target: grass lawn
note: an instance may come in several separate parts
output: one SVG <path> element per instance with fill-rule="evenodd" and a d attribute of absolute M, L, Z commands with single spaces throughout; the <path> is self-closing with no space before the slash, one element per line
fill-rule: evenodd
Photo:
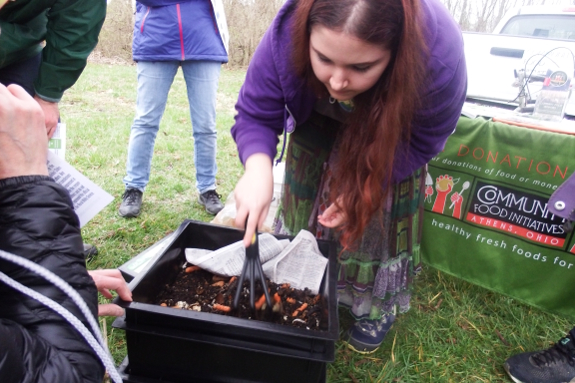
<path fill-rule="evenodd" d="M 143 213 L 136 219 L 123 219 L 116 213 L 121 200 L 129 134 L 135 110 L 136 88 L 136 66 L 90 63 L 75 86 L 66 93 L 60 105 L 62 121 L 66 123 L 68 132 L 67 161 L 90 179 L 114 196 L 115 200 L 82 229 L 85 242 L 96 245 L 101 253 L 88 264 L 89 269 L 118 267 L 178 227 L 185 218 L 208 222 L 212 219 L 197 202 L 190 119 L 184 80 L 180 72 L 174 81 L 156 142 L 150 182 L 144 194 Z M 351 352 L 340 343 L 336 345 L 336 360 L 328 368 L 328 382 L 511 382 L 501 366 L 507 357 L 518 352 L 546 348 L 574 325 L 568 320 L 519 303 L 513 299 L 470 284 L 425 266 L 417 281 L 410 311 L 399 317 L 379 351 L 367 357 Z M 246 71 L 223 69 L 220 79 L 217 110 L 218 148 L 218 191 L 225 198 L 233 189 L 242 172 L 234 143 L 229 131 L 233 123 L 234 105 Z M 126 352 L 123 332 L 111 328 L 112 319 L 108 318 L 102 325 L 108 336 L 109 347 L 118 365 L 125 356 Z M 345 313 L 340 311 L 342 328 L 350 322 Z"/>

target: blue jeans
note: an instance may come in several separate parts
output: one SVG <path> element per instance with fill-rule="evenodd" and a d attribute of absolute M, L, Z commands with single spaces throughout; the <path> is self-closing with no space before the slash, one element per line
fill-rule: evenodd
<path fill-rule="evenodd" d="M 196 186 L 200 194 L 216 188 L 215 177 L 217 172 L 216 157 L 217 144 L 216 129 L 216 96 L 221 63 L 212 61 L 160 61 L 156 62 L 140 61 L 137 65 L 137 75 L 138 83 L 136 109 L 136 114 L 132 127 L 129 141 L 127 165 L 127 173 L 123 180 L 126 188 L 134 188 L 143 192 L 149 181 L 154 145 L 160 122 L 164 112 L 169 91 L 179 67 L 182 67 L 186 84 L 193 131 L 194 145 L 194 161 L 196 169 Z"/>

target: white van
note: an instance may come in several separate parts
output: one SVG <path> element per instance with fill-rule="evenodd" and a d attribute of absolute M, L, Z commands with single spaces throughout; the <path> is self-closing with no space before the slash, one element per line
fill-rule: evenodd
<path fill-rule="evenodd" d="M 555 39 L 560 39 L 575 40 L 575 6 L 564 7 L 554 6 L 523 6 L 515 9 L 507 13 L 503 19 L 498 24 L 492 33 L 497 34 L 503 34 L 521 36 L 528 36 Z"/>
<path fill-rule="evenodd" d="M 464 32 L 465 53 L 468 73 L 468 88 L 467 97 L 468 101 L 479 101 L 493 103 L 511 110 L 519 106 L 522 111 L 533 107 L 540 92 L 547 73 L 558 71 L 565 72 L 570 79 L 572 90 L 575 76 L 575 7 L 527 6 L 510 11 L 499 23 L 493 33 L 484 33 Z M 571 92 L 571 96 L 567 102 L 565 112 L 567 118 L 575 119 L 575 92 Z"/>

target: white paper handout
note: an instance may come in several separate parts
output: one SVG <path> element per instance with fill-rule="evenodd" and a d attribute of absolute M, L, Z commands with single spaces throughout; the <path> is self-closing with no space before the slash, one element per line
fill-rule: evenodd
<path fill-rule="evenodd" d="M 214 251 L 204 249 L 192 248 L 186 248 L 185 251 L 186 260 L 190 263 L 216 274 L 226 276 L 236 276 L 240 274 L 242 270 L 245 258 L 245 248 L 242 241 L 239 241 Z M 258 236 L 260 255 L 260 262 L 263 264 L 280 253 L 289 244 L 289 240 L 278 240 L 272 234 L 265 233 Z"/>
<path fill-rule="evenodd" d="M 321 254 L 314 236 L 308 231 L 302 230 L 291 242 L 287 239 L 279 240 L 272 235 L 267 233 L 259 234 L 258 238 L 260 255 L 260 259 L 264 273 L 269 279 L 276 283 L 290 283 L 291 287 L 298 289 L 309 288 L 314 295 L 318 293 L 328 260 Z M 204 249 L 192 248 L 185 249 L 186 260 L 190 263 L 216 274 L 226 276 L 236 276 L 241 273 L 245 258 L 245 249 L 242 240 L 214 251 Z"/>
<path fill-rule="evenodd" d="M 47 163 L 49 175 L 59 184 L 63 186 L 69 193 L 72 201 L 74 209 L 79 218 L 80 226 L 83 226 L 91 219 L 111 202 L 114 198 L 78 171 L 65 161 L 49 150 Z"/>

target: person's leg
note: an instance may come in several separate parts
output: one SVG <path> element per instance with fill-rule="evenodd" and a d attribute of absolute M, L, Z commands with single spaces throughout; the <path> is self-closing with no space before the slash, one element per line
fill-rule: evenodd
<path fill-rule="evenodd" d="M 423 212 L 423 192 L 425 173 L 423 168 L 392 188 L 379 216 L 375 217 L 366 228 L 357 251 L 340 253 L 340 262 L 338 286 L 338 304 L 348 307 L 356 320 L 344 337 L 350 347 L 359 352 L 368 353 L 377 350 L 395 319 L 395 312 L 406 312 L 409 308 L 412 277 L 419 268 L 420 219 Z M 337 140 L 332 148 L 335 138 L 330 136 L 336 129 L 337 123 L 328 118 L 313 114 L 309 121 L 291 135 L 287 153 L 283 194 L 274 226 L 275 233 L 294 235 L 301 229 L 307 229 L 322 239 L 334 239 L 334 233 L 318 224 L 316 217 L 329 206 L 331 169 L 337 159 Z"/>
<path fill-rule="evenodd" d="M 396 313 L 406 312 L 409 308 L 413 278 L 420 269 L 420 258 L 421 220 L 423 212 L 423 197 L 425 174 L 426 169 L 422 168 L 391 188 L 388 196 L 382 207 L 380 215 L 374 216 L 366 228 L 355 252 L 341 252 L 338 285 L 339 304 L 350 308 L 351 313 L 357 320 L 349 330 L 344 338 L 350 348 L 361 353 L 370 353 L 377 350 L 394 322 Z"/>
<path fill-rule="evenodd" d="M 41 61 L 41 53 L 29 58 L 9 65 L 3 68 L 0 68 L 0 83 L 6 86 L 12 84 L 18 85 L 25 89 L 31 96 L 35 96 L 34 86 L 34 82 L 37 78 Z"/>
<path fill-rule="evenodd" d="M 528 352 L 515 355 L 507 359 L 504 365 L 506 371 L 515 383 L 554 383 L 575 382 L 575 326 L 567 335 L 550 348 L 533 352 Z"/>
<path fill-rule="evenodd" d="M 123 180 L 126 188 L 120 208 L 120 215 L 127 217 L 134 217 L 139 215 L 144 190 L 149 181 L 154 145 L 160 122 L 164 112 L 169 91 L 180 63 L 174 61 L 168 62 L 157 62 L 139 61 L 137 65 L 137 75 L 138 83 L 136 107 L 136 115 L 131 130 L 128 149 L 128 155 L 126 167 L 126 175 Z"/>
<path fill-rule="evenodd" d="M 200 195 L 199 202 L 206 207 L 207 211 L 212 214 L 217 214 L 223 207 L 216 192 L 216 177 L 217 169 L 216 158 L 217 144 L 216 121 L 216 99 L 221 63 L 210 61 L 187 61 L 182 63 L 182 67 L 186 83 L 194 138 L 194 161 L 196 169 L 196 186 Z"/>

